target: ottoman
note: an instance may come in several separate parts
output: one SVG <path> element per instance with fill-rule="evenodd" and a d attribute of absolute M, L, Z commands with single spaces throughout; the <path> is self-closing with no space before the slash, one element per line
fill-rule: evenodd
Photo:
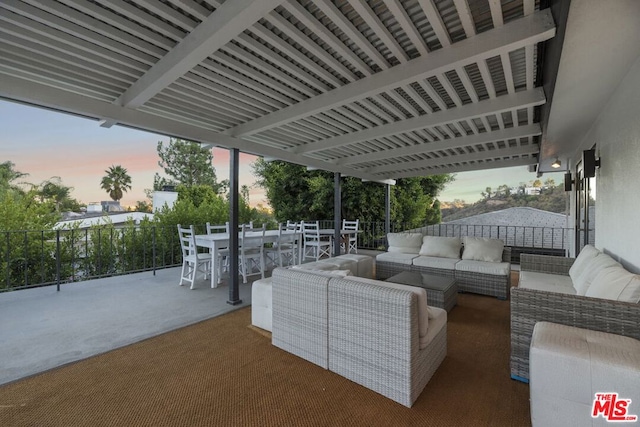
<path fill-rule="evenodd" d="M 252 285 L 251 311 L 252 321 L 252 325 L 268 331 L 272 331 L 272 278 L 267 278 L 254 281 Z"/>
<path fill-rule="evenodd" d="M 329 264 L 335 266 L 337 270 L 349 270 L 351 275 L 357 276 L 357 262 L 353 260 L 344 258 L 336 257 L 332 257 L 330 258 L 326 258 L 318 260 L 317 262 L 323 264 Z"/>
<path fill-rule="evenodd" d="M 355 254 L 344 254 L 336 257 L 337 259 L 341 259 L 352 260 L 356 262 L 356 271 L 355 276 L 373 279 L 373 259 L 371 256 Z"/>
<path fill-rule="evenodd" d="M 640 341 L 632 338 L 601 332 L 547 322 L 538 322 L 534 327 L 530 349 L 530 396 L 532 425 L 541 427 L 562 426 L 589 426 L 610 425 L 607 417 L 615 417 L 614 405 L 616 401 L 623 406 L 627 406 L 624 416 L 640 415 Z M 620 401 L 631 399 L 631 404 L 626 405 Z M 596 418 L 592 416 L 596 408 Z"/>

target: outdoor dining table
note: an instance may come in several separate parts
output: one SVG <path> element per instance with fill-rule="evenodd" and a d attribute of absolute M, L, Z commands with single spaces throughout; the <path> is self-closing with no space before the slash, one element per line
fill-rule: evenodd
<path fill-rule="evenodd" d="M 218 270 L 217 266 L 218 258 L 218 252 L 220 249 L 229 247 L 229 243 L 230 237 L 228 233 L 215 233 L 211 234 L 203 234 L 195 236 L 196 246 L 208 248 L 212 258 L 211 267 L 211 287 L 213 288 L 217 287 L 218 281 L 217 274 Z M 274 243 L 278 241 L 279 235 L 279 230 L 265 230 L 264 241 L 266 243 Z M 245 238 L 260 237 L 262 233 L 257 231 L 255 232 L 245 232 Z M 282 232 L 283 235 L 294 235 L 301 236 L 301 232 L 294 230 L 287 230 Z M 240 239 L 241 233 L 238 233 Z"/>

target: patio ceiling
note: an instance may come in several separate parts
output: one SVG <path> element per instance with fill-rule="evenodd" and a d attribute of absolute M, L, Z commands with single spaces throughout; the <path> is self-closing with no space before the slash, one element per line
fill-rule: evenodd
<path fill-rule="evenodd" d="M 549 9 L 541 10 L 537 0 L 226 0 L 11 0 L 0 2 L 0 97 L 99 119 L 103 127 L 119 124 L 225 147 L 375 181 L 481 169 L 537 164 L 542 131 L 536 108 L 546 102 L 539 80 L 539 44 L 554 37 L 556 29 Z"/>

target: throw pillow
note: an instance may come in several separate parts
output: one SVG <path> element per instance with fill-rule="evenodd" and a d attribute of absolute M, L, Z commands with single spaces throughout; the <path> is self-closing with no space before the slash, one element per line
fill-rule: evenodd
<path fill-rule="evenodd" d="M 640 276 L 627 271 L 622 267 L 616 267 L 604 268 L 599 272 L 587 290 L 585 296 L 615 300 L 636 303 L 640 302 Z"/>
<path fill-rule="evenodd" d="M 424 236 L 422 245 L 420 250 L 419 255 L 447 258 L 460 259 L 460 253 L 462 242 L 460 238 L 450 237 Z"/>
<path fill-rule="evenodd" d="M 388 252 L 418 254 L 422 243 L 422 239 L 423 235 L 420 233 L 389 233 L 387 236 L 388 246 L 389 244 Z"/>
<path fill-rule="evenodd" d="M 620 264 L 608 255 L 601 252 L 599 255 L 591 259 L 586 265 L 575 280 L 572 278 L 573 285 L 577 295 L 585 295 L 588 289 L 596 276 L 604 269 L 611 267 L 621 266 Z"/>
<path fill-rule="evenodd" d="M 585 245 L 583 249 L 582 249 L 569 270 L 569 275 L 574 283 L 578 277 L 588 265 L 596 256 L 600 255 L 600 251 L 591 245 Z"/>
<path fill-rule="evenodd" d="M 498 239 L 494 239 L 477 237 L 472 237 L 466 236 L 464 239 L 464 248 L 462 256 L 462 260 L 471 260 L 493 262 L 502 262 L 502 255 L 504 248 L 504 242 Z"/>

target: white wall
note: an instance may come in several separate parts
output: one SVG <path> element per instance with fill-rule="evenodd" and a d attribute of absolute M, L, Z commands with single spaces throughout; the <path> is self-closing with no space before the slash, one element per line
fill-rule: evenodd
<path fill-rule="evenodd" d="M 161 209 L 166 205 L 170 208 L 174 206 L 172 205 L 176 202 L 178 194 L 177 192 L 155 191 L 153 194 L 152 204 L 154 213 Z"/>
<path fill-rule="evenodd" d="M 618 260 L 631 271 L 640 272 L 640 59 L 637 59 L 614 93 L 580 146 L 588 148 L 593 144 L 597 145 L 596 155 L 601 157 L 601 167 L 596 173 L 596 246 Z"/>

